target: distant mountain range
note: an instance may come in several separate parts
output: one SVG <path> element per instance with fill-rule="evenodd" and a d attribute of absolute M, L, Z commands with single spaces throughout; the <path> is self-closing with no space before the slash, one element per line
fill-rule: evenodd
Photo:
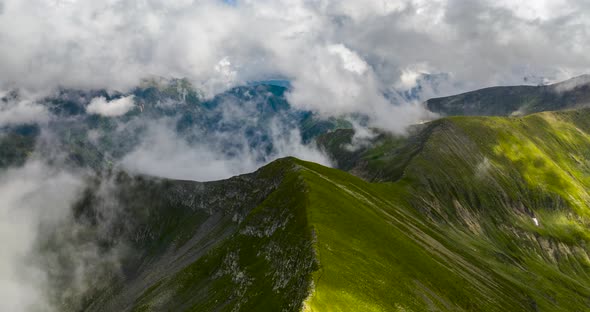
<path fill-rule="evenodd" d="M 113 93 L 99 90 L 95 91 L 61 90 L 55 94 L 40 101 L 54 116 L 48 127 L 54 134 L 52 142 L 36 142 L 40 132 L 36 124 L 5 127 L 0 138 L 0 168 L 13 164 L 20 164 L 40 146 L 67 152 L 68 159 L 83 166 L 102 167 L 115 163 L 136 148 L 145 134 L 147 121 L 164 120 L 173 127 L 178 136 L 190 144 L 204 143 L 217 145 L 218 149 L 229 155 L 234 155 L 240 151 L 250 150 L 262 163 L 277 152 L 272 136 L 292 131 L 299 132 L 303 143 L 308 144 L 318 136 L 337 129 L 351 129 L 352 125 L 344 119 L 332 118 L 319 118 L 309 111 L 302 111 L 291 108 L 285 97 L 289 84 L 283 80 L 255 82 L 249 85 L 233 88 L 207 101 L 186 79 L 151 79 L 143 82 L 129 94 Z M 465 115 L 482 116 L 500 116 L 523 115 L 537 112 L 585 107 L 590 103 L 590 76 L 581 76 L 557 84 L 538 86 L 512 86 L 487 88 L 447 97 L 430 99 L 424 103 L 426 108 L 443 116 Z M 134 96 L 135 108 L 120 117 L 108 117 L 87 113 L 86 108 L 93 98 L 102 97 L 109 101 L 130 95 Z M 3 101 L 18 99 L 20 94 L 16 91 L 4 96 Z M 424 77 L 429 81 L 436 78 Z M 231 132 L 238 135 L 225 135 Z"/>
<path fill-rule="evenodd" d="M 230 157 L 246 150 L 261 162 L 268 162 L 277 152 L 275 138 L 287 135 L 294 130 L 298 133 L 303 144 L 308 144 L 318 135 L 337 128 L 351 128 L 351 124 L 343 119 L 331 118 L 318 118 L 312 112 L 292 109 L 285 98 L 287 87 L 279 85 L 281 81 L 261 82 L 231 89 L 210 99 L 205 99 L 187 80 L 181 79 L 166 80 L 146 80 L 129 94 L 111 94 L 103 90 L 94 91 L 60 90 L 54 95 L 38 101 L 50 111 L 53 117 L 45 127 L 51 135 L 51 141 L 37 142 L 41 129 L 35 124 L 6 127 L 1 131 L 6 135 L 0 137 L 0 145 L 3 155 L 0 159 L 0 168 L 13 164 L 21 164 L 41 146 L 49 154 L 48 150 L 65 152 L 70 163 L 97 168 L 109 167 L 137 148 L 144 138 L 148 127 L 154 122 L 165 123 L 178 137 L 189 145 L 202 144 L 215 147 L 219 152 Z M 87 106 L 93 99 L 103 97 L 107 102 L 133 95 L 134 107 L 122 116 L 104 116 L 87 112 Z M 6 101 L 19 100 L 20 94 L 16 91 L 1 100 Z"/>

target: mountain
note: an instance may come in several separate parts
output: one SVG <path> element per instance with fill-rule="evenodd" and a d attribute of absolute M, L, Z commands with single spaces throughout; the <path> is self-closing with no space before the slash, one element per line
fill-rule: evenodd
<path fill-rule="evenodd" d="M 566 81 L 550 85 L 528 86 L 504 86 L 487 88 L 446 97 L 429 99 L 425 102 L 425 106 L 430 110 L 445 116 L 464 115 L 478 115 L 499 116 L 524 115 L 537 112 L 587 107 L 590 103 L 590 76 L 586 75 L 573 78 Z"/>
<path fill-rule="evenodd" d="M 130 94 L 65 90 L 41 102 L 54 115 L 45 125 L 6 126 L 0 139 L 0 168 L 21 166 L 30 158 L 57 149 L 65 150 L 65 162 L 50 157 L 46 162 L 66 163 L 83 172 L 84 187 L 71 208 L 71 216 L 50 227 L 41 221 L 39 233 L 27 262 L 45 273 L 42 283 L 49 305 L 60 311 L 589 311 L 590 307 L 590 108 L 577 108 L 586 90 L 585 77 L 559 84 L 532 88 L 552 89 L 577 99 L 564 110 L 539 112 L 524 116 L 452 116 L 413 126 L 402 136 L 375 129 L 362 136 L 340 119 L 319 119 L 311 113 L 289 108 L 283 86 L 259 84 L 235 88 L 206 101 L 187 81 L 146 81 Z M 291 157 L 274 160 L 254 172 L 219 181 L 203 182 L 163 178 L 129 172 L 113 164 L 135 149 L 149 133 L 150 124 L 162 122 L 187 144 L 214 139 L 224 153 L 237 155 L 241 144 L 265 157 L 276 149 L 271 127 L 278 122 L 286 126 L 282 131 L 298 130 L 301 141 L 316 144 L 335 160 L 335 169 Z M 110 118 L 86 113 L 86 103 L 99 96 L 111 100 L 133 95 L 136 106 L 124 115 Z M 513 107 L 550 107 L 522 102 Z M 470 112 L 471 103 L 452 108 Z M 493 105 L 499 99 L 494 96 L 487 96 Z M 473 93 L 489 95 L 487 88 Z M 227 118 L 228 110 L 239 117 Z M 516 96 L 507 102 L 523 100 Z"/>
<path fill-rule="evenodd" d="M 281 152 L 277 146 L 285 142 L 277 142 L 296 132 L 302 144 L 310 144 L 316 136 L 338 128 L 351 128 L 350 122 L 336 118 L 321 118 L 309 111 L 299 110 L 290 106 L 286 98 L 287 88 L 274 81 L 257 83 L 233 88 L 208 99 L 186 79 L 150 79 L 142 82 L 138 87 L 127 93 L 109 92 L 102 90 L 87 91 L 63 89 L 47 97 L 37 100 L 38 104 L 50 113 L 49 121 L 43 125 L 46 136 L 41 136 L 41 128 L 36 124 L 14 127 L 0 127 L 0 149 L 9 155 L 0 158 L 0 168 L 22 164 L 28 156 L 38 153 L 46 155 L 65 153 L 67 162 L 83 167 L 98 169 L 110 167 L 124 159 L 126 155 L 138 149 L 150 134 L 150 129 L 155 125 L 170 131 L 172 135 L 187 146 L 206 146 L 229 158 L 246 153 L 261 163 L 267 162 Z M 105 116 L 88 112 L 87 107 L 93 99 L 102 98 L 106 101 L 113 101 L 124 97 L 133 97 L 133 107 L 126 113 L 120 116 Z M 24 100 L 17 90 L 0 100 L 4 102 Z"/>
<path fill-rule="evenodd" d="M 44 128 L 49 135 L 41 136 L 40 127 L 34 124 L 0 128 L 0 149 L 6 153 L 0 160 L 0 168 L 5 168 L 13 164 L 22 164 L 26 158 L 37 153 L 48 155 L 65 153 L 67 162 L 83 167 L 89 166 L 97 169 L 114 166 L 149 139 L 150 127 L 156 124 L 170 130 L 179 141 L 189 146 L 206 146 L 231 159 L 245 152 L 259 163 L 265 163 L 283 154 L 279 149 L 283 142 L 276 142 L 296 132 L 302 143 L 308 145 L 321 135 L 337 129 L 352 129 L 350 122 L 341 118 L 322 118 L 309 111 L 304 111 L 291 107 L 285 98 L 290 86 L 284 81 L 263 81 L 233 88 L 208 99 L 186 79 L 146 79 L 137 87 L 126 93 L 93 90 L 87 91 L 64 89 L 36 101 L 52 115 Z M 424 103 L 427 108 L 442 115 L 523 115 L 535 112 L 583 107 L 590 102 L 590 76 L 580 76 L 561 83 L 545 86 L 517 86 L 488 88 L 448 97 L 431 99 Z M 93 99 L 103 97 L 107 102 L 130 96 L 134 98 L 134 107 L 123 116 L 103 116 L 87 112 L 87 106 Z M 421 89 L 400 97 L 405 98 L 416 98 L 418 93 L 423 94 L 430 84 L 440 87 L 449 78 L 443 75 L 429 75 L 419 78 Z M 1 101 L 6 102 L 23 100 L 19 90 L 5 94 Z"/>
<path fill-rule="evenodd" d="M 69 240 L 78 245 L 99 240 L 103 255 L 118 254 L 122 264 L 104 272 L 99 284 L 66 302 L 72 310 L 160 311 L 165 310 L 209 311 L 584 311 L 590 309 L 589 205 L 590 167 L 587 161 L 590 149 L 590 109 L 559 112 L 545 112 L 523 117 L 448 117 L 417 127 L 407 138 L 381 134 L 362 149 L 341 153 L 350 171 L 365 176 L 364 180 L 347 172 L 291 158 L 279 159 L 251 174 L 208 183 L 160 179 L 113 172 L 96 178 L 75 206 L 76 222 L 85 229 Z M 47 235 L 44 251 L 52 258 L 61 252 L 53 235 Z M 97 221 L 107 206 L 124 207 L 106 223 Z M 53 278 L 67 286 L 75 283 L 65 274 Z M 345 143 L 347 130 L 332 132 Z M 62 269 L 52 272 L 68 272 L 67 260 Z"/>

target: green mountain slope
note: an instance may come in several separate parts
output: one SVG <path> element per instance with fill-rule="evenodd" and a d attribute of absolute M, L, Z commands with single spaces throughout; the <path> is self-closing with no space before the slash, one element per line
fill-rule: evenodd
<path fill-rule="evenodd" d="M 121 175 L 111 183 L 125 186 L 115 196 L 134 223 L 103 242 L 106 249 L 121 240 L 133 241 L 121 272 L 86 295 L 81 307 L 87 310 L 163 311 L 168 310 L 207 311 L 582 311 L 590 309 L 589 205 L 590 169 L 590 110 L 543 113 L 520 118 L 484 117 L 456 117 L 439 120 L 424 126 L 408 139 L 395 138 L 384 135 L 357 157 L 366 166 L 357 168 L 393 168 L 389 179 L 383 174 L 373 178 L 382 182 L 369 182 L 342 171 L 290 158 L 278 160 L 252 174 L 217 182 L 204 183 L 136 178 Z M 90 189 L 79 205 L 79 219 L 92 232 L 96 209 L 105 203 Z"/>
<path fill-rule="evenodd" d="M 514 115 L 523 115 L 537 112 L 586 107 L 590 104 L 590 76 L 580 76 L 557 84 L 536 86 L 505 86 L 486 88 L 452 96 L 430 99 L 425 102 L 425 106 L 432 111 L 446 116 L 465 115 L 505 116 Z"/>
<path fill-rule="evenodd" d="M 377 146 L 359 152 L 358 161 L 366 176 L 380 180 L 383 176 L 370 175 L 376 164 L 389 164 L 390 168 L 396 168 L 401 177 L 394 185 L 403 186 L 408 208 L 419 212 L 433 223 L 429 227 L 439 230 L 449 246 L 458 247 L 464 257 L 471 253 L 470 263 L 489 270 L 488 274 L 500 274 L 500 281 L 483 283 L 504 287 L 515 287 L 509 298 L 516 298 L 519 294 L 522 307 L 526 309 L 526 297 L 530 303 L 528 310 L 555 311 L 582 311 L 588 309 L 588 257 L 587 253 L 588 227 L 588 172 L 587 161 L 589 149 L 589 111 L 579 111 L 544 113 L 521 118 L 457 117 L 434 122 L 402 143 L 399 138 L 377 138 Z M 383 152 L 384 147 L 397 142 L 399 146 L 388 152 Z M 540 222 L 537 227 L 533 218 Z"/>

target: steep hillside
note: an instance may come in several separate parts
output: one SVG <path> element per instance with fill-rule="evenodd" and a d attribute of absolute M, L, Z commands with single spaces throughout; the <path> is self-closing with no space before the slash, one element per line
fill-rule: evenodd
<path fill-rule="evenodd" d="M 477 298 L 459 309 L 478 311 L 502 309 L 502 303 L 514 299 L 504 310 L 581 311 L 588 309 L 589 275 L 588 244 L 588 177 L 590 173 L 587 160 L 590 149 L 590 111 L 577 111 L 545 113 L 520 118 L 460 117 L 440 120 L 427 125 L 408 139 L 384 136 L 375 138 L 376 146 L 355 152 L 357 163 L 351 166 L 353 171 L 361 171 L 365 177 L 381 180 L 398 181 L 393 184 L 376 184 L 388 190 L 371 198 L 381 210 L 389 206 L 378 200 L 396 195 L 391 214 L 404 212 L 418 219 L 398 218 L 406 226 L 412 224 L 426 234 L 415 235 L 425 242 L 430 260 L 448 264 L 450 268 L 462 268 L 461 279 L 480 291 L 480 295 L 489 298 L 480 302 Z M 448 287 L 441 293 L 429 287 L 428 291 L 440 298 L 439 304 L 459 304 L 459 298 L 449 299 Z M 469 300 L 477 297 L 478 291 L 472 290 L 460 297 Z M 375 168 L 380 167 L 384 170 L 392 169 L 389 179 Z M 414 228 L 410 226 L 403 234 L 412 233 Z M 441 310 L 455 310 L 455 307 L 446 306 Z M 436 276 L 435 286 L 444 278 Z M 437 253 L 445 260 L 435 261 Z M 431 264 L 419 268 L 425 271 Z M 421 277 L 418 282 L 430 279 Z"/>
<path fill-rule="evenodd" d="M 283 236 L 277 241 L 259 240 L 267 234 L 258 232 L 253 226 L 268 226 L 283 214 L 274 215 L 263 210 L 264 204 L 279 200 L 272 208 L 279 208 L 287 213 L 291 211 L 290 203 L 297 203 L 297 198 L 277 198 L 277 189 L 280 185 L 283 192 L 297 189 L 296 181 L 289 180 L 292 162 L 280 159 L 254 173 L 216 182 L 203 183 L 130 176 L 124 173 L 114 173 L 92 180 L 84 195 L 75 206 L 75 220 L 40 238 L 39 250 L 42 267 L 48 268 L 51 284 L 49 295 L 60 310 L 69 311 L 184 310 L 191 309 L 200 311 L 223 308 L 227 310 L 243 306 L 260 306 L 260 293 L 264 294 L 269 310 L 291 306 L 295 311 L 307 294 L 309 273 L 314 263 L 308 236 Z M 80 287 L 80 278 L 71 269 L 75 263 L 86 260 L 71 257 L 71 249 L 86 250 L 88 245 L 98 246 L 98 258 L 84 264 L 94 268 L 95 274 L 87 285 Z M 277 270 L 275 278 L 268 278 L 263 274 L 272 272 L 271 263 Z M 293 227 L 306 220 L 294 215 Z M 250 264 L 252 272 L 263 275 L 251 277 L 247 272 Z M 281 290 L 273 300 L 273 286 Z M 272 263 L 260 262 L 271 255 Z M 265 256 L 256 253 L 266 249 L 269 254 Z M 242 267 L 237 258 L 247 261 Z M 296 257 L 290 268 L 285 265 Z M 280 225 L 289 220 L 278 219 Z M 298 233 L 293 229 L 287 233 Z M 266 225 L 259 220 L 266 220 Z"/>
<path fill-rule="evenodd" d="M 536 86 L 504 86 L 487 88 L 446 97 L 430 99 L 424 103 L 429 110 L 446 116 L 461 115 L 477 115 L 498 116 L 523 115 L 538 112 L 590 106 L 590 76 L 580 76 L 557 84 Z"/>
<path fill-rule="evenodd" d="M 108 201 L 99 194 L 100 187 L 91 188 L 77 206 L 78 218 L 89 230 L 82 238 L 98 234 L 106 251 L 126 240 L 128 251 L 121 269 L 112 273 L 109 283 L 95 285 L 73 309 L 145 311 L 176 310 L 203 311 L 509 311 L 584 311 L 590 308 L 589 206 L 590 168 L 587 161 L 590 151 L 590 110 L 538 114 L 520 118 L 480 117 L 455 117 L 432 122 L 416 133 L 414 140 L 381 139 L 392 144 L 368 149 L 382 165 L 404 159 L 403 165 L 396 165 L 390 182 L 368 182 L 345 172 L 290 158 L 276 161 L 252 174 L 217 182 L 204 183 L 133 178 L 121 173 L 109 183 L 115 186 L 114 199 L 124 209 L 121 220 L 133 220 L 131 226 L 114 223 L 106 233 L 118 233 L 116 237 L 99 235 L 97 217 Z M 388 153 L 388 149 L 408 151 Z"/>

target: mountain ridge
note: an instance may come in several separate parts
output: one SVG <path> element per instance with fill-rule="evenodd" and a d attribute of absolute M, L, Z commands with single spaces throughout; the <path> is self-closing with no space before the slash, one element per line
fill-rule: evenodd
<path fill-rule="evenodd" d="M 589 208 L 583 199 L 588 196 L 584 186 L 590 183 L 590 168 L 575 159 L 590 149 L 590 109 L 562 112 L 546 112 L 524 117 L 449 117 L 435 122 L 420 151 L 412 156 L 402 175 L 394 182 L 371 183 L 345 172 L 292 158 L 280 159 L 259 170 L 256 175 L 274 177 L 276 188 L 260 197 L 261 202 L 242 218 L 232 218 L 235 230 L 194 262 L 144 287 L 144 291 L 122 309 L 135 311 L 176 309 L 191 310 L 322 311 L 326 310 L 403 311 L 441 310 L 446 311 L 559 311 L 582 310 L 590 306 L 590 260 L 586 246 L 590 239 L 587 230 Z M 249 184 L 267 183 L 250 180 Z"/>
<path fill-rule="evenodd" d="M 537 112 L 586 107 L 590 102 L 590 84 L 589 75 L 582 75 L 555 84 L 532 86 L 528 85 L 514 86 L 498 86 L 485 88 L 454 95 L 429 99 L 423 104 L 431 111 L 445 116 L 460 115 L 467 115 L 471 116 L 480 115 L 498 116 L 525 115 Z"/>

